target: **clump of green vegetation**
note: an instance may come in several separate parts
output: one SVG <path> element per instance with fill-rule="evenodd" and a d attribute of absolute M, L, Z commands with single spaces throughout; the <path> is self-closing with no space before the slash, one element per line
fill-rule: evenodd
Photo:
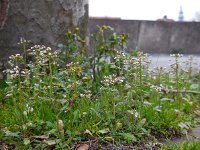
<path fill-rule="evenodd" d="M 170 146 L 167 147 L 165 146 L 164 145 L 163 150 L 199 150 L 200 148 L 200 141 L 198 141 L 200 140 L 196 141 L 193 139 L 189 139 L 191 140 L 182 141 L 178 144 L 174 144 L 173 142 Z"/>
<path fill-rule="evenodd" d="M 98 27 L 98 32 L 92 35 L 92 41 L 93 45 L 91 52 L 87 48 L 86 41 L 78 35 L 78 28 L 65 34 L 66 40 L 62 47 L 62 50 L 52 51 L 50 47 L 36 45 L 27 50 L 27 41 L 22 39 L 21 43 L 24 49 L 24 55 L 17 54 L 9 57 L 10 69 L 6 70 L 8 78 L 6 82 L 7 87 L 1 89 L 0 96 L 3 100 L 0 105 L 0 139 L 7 143 L 12 144 L 19 149 L 28 149 L 32 148 L 41 149 L 49 148 L 58 149 L 69 149 L 78 143 L 83 142 L 93 144 L 98 142 L 100 146 L 111 144 L 114 146 L 127 145 L 135 146 L 145 142 L 146 146 L 153 147 L 158 145 L 157 138 L 162 137 L 166 138 L 186 131 L 198 122 L 195 118 L 195 111 L 197 113 L 199 94 L 198 92 L 199 84 L 197 89 L 191 88 L 193 84 L 193 77 L 186 71 L 180 70 L 179 62 L 180 54 L 173 54 L 176 63 L 172 64 L 170 71 L 162 67 L 151 70 L 149 68 L 149 56 L 139 51 L 135 51 L 131 54 L 126 53 L 128 36 L 125 34 L 117 35 L 111 27 L 107 26 Z M 105 33 L 111 35 L 105 39 Z M 89 56 L 88 51 L 91 53 Z"/>

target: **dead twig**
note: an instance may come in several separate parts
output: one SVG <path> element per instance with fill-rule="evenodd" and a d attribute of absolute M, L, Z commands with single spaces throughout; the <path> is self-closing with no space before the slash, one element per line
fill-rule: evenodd
<path fill-rule="evenodd" d="M 161 90 L 160 91 L 160 92 L 167 93 L 187 93 L 196 94 L 200 94 L 200 92 L 198 91 L 184 90 L 179 90 L 169 89 L 162 87 L 157 86 L 150 83 L 145 82 L 144 85 L 150 87 L 155 87 Z"/>
<path fill-rule="evenodd" d="M 170 89 L 172 90 L 168 89 L 161 89 L 161 91 L 163 91 L 165 93 L 187 93 L 196 94 L 200 94 L 200 92 L 196 91 L 186 90 L 176 90 Z"/>

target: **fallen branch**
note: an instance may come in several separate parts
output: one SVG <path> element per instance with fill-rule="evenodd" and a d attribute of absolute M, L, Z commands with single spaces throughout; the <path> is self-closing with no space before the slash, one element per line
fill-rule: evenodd
<path fill-rule="evenodd" d="M 200 94 L 200 92 L 196 91 L 186 90 L 179 90 L 167 89 L 163 89 L 165 88 L 161 89 L 162 92 L 167 93 L 187 93 L 196 94 Z"/>
<path fill-rule="evenodd" d="M 146 82 L 143 84 L 150 87 L 157 87 L 155 88 L 160 89 L 161 92 L 166 93 L 187 93 L 196 94 L 200 94 L 200 91 L 196 91 L 186 90 L 179 90 L 169 89 L 162 87 L 157 86 Z"/>

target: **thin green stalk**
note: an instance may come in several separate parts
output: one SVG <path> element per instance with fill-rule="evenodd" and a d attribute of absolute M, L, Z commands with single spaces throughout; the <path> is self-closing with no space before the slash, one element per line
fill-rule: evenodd
<path fill-rule="evenodd" d="M 176 76 L 176 88 L 178 92 L 179 89 L 179 68 L 178 55 L 176 55 L 176 66 L 175 70 Z"/>
<path fill-rule="evenodd" d="M 114 93 L 112 93 L 112 97 L 113 109 L 113 117 L 115 120 L 116 116 L 116 106 L 115 108 L 116 103 Z"/>
<path fill-rule="evenodd" d="M 51 58 L 50 54 L 48 54 L 49 67 L 49 71 L 50 85 L 50 97 L 52 101 L 53 93 L 53 73 L 52 69 Z"/>
<path fill-rule="evenodd" d="M 141 106 L 140 106 L 142 109 L 143 99 L 142 92 L 143 88 L 142 77 L 142 56 L 140 56 L 139 59 L 139 77 L 140 91 L 140 96 Z"/>
<path fill-rule="evenodd" d="M 23 43 L 24 56 L 24 63 L 26 69 L 27 56 L 26 52 L 27 53 L 26 43 L 27 42 Z"/>
<path fill-rule="evenodd" d="M 22 102 L 23 100 L 23 93 L 22 88 L 20 74 L 18 77 L 18 82 L 20 83 L 18 83 L 19 97 L 19 101 Z"/>

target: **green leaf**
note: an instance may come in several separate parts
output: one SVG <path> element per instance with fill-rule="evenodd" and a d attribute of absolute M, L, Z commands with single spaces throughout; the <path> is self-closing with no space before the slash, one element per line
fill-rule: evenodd
<path fill-rule="evenodd" d="M 158 112 L 161 112 L 162 110 L 161 111 L 161 106 L 157 106 L 152 109 Z"/>
<path fill-rule="evenodd" d="M 74 116 L 73 121 L 73 122 L 77 122 L 81 116 L 80 115 L 80 111 L 79 110 L 75 110 L 73 113 L 73 118 Z"/>
<path fill-rule="evenodd" d="M 98 133 L 105 134 L 106 134 L 111 131 L 110 130 L 109 128 L 104 128 L 106 129 L 99 130 Z"/>
<path fill-rule="evenodd" d="M 136 142 L 137 140 L 135 136 L 133 134 L 129 133 L 120 133 L 120 134 L 127 143 L 130 144 L 133 142 Z"/>
<path fill-rule="evenodd" d="M 116 127 L 116 129 L 121 129 L 123 125 L 121 122 L 117 122 Z"/>
<path fill-rule="evenodd" d="M 163 98 L 159 101 L 168 101 L 173 102 L 174 100 L 175 99 Z"/>
<path fill-rule="evenodd" d="M 5 80 L 1 79 L 0 80 L 0 89 L 6 89 L 4 88 L 8 87 L 8 85 Z"/>
<path fill-rule="evenodd" d="M 46 140 L 43 142 L 50 146 L 53 145 L 57 144 L 57 143 L 61 141 L 57 139 L 58 140 L 48 140 L 48 141 Z"/>
<path fill-rule="evenodd" d="M 142 118 L 144 119 L 140 120 L 140 122 L 139 122 L 142 127 L 146 122 L 146 118 Z"/>
<path fill-rule="evenodd" d="M 131 56 L 138 56 L 140 51 L 138 50 L 134 50 L 131 54 Z"/>
<path fill-rule="evenodd" d="M 105 139 L 110 141 L 114 141 L 114 138 L 110 136 L 108 137 L 104 137 Z"/>
<path fill-rule="evenodd" d="M 49 131 L 48 134 L 51 135 L 56 135 L 57 131 L 57 129 L 53 129 Z"/>
<path fill-rule="evenodd" d="M 93 136 L 92 132 L 90 130 L 86 129 L 84 133 L 85 134 L 90 134 L 88 135 Z"/>
<path fill-rule="evenodd" d="M 5 132 L 6 135 L 4 136 L 11 137 L 19 137 L 19 133 L 21 132 L 12 132 L 8 130 L 8 131 Z"/>
<path fill-rule="evenodd" d="M 24 141 L 24 145 L 29 145 L 30 143 L 30 139 L 25 138 Z"/>
<path fill-rule="evenodd" d="M 200 84 L 192 84 L 190 87 L 190 89 L 198 89 L 199 85 Z"/>
<path fill-rule="evenodd" d="M 187 123 L 184 123 L 182 122 L 177 125 L 180 127 L 180 128 L 189 130 L 189 127 Z"/>
<path fill-rule="evenodd" d="M 147 101 L 143 101 L 145 102 L 142 104 L 149 106 L 153 104 Z"/>

